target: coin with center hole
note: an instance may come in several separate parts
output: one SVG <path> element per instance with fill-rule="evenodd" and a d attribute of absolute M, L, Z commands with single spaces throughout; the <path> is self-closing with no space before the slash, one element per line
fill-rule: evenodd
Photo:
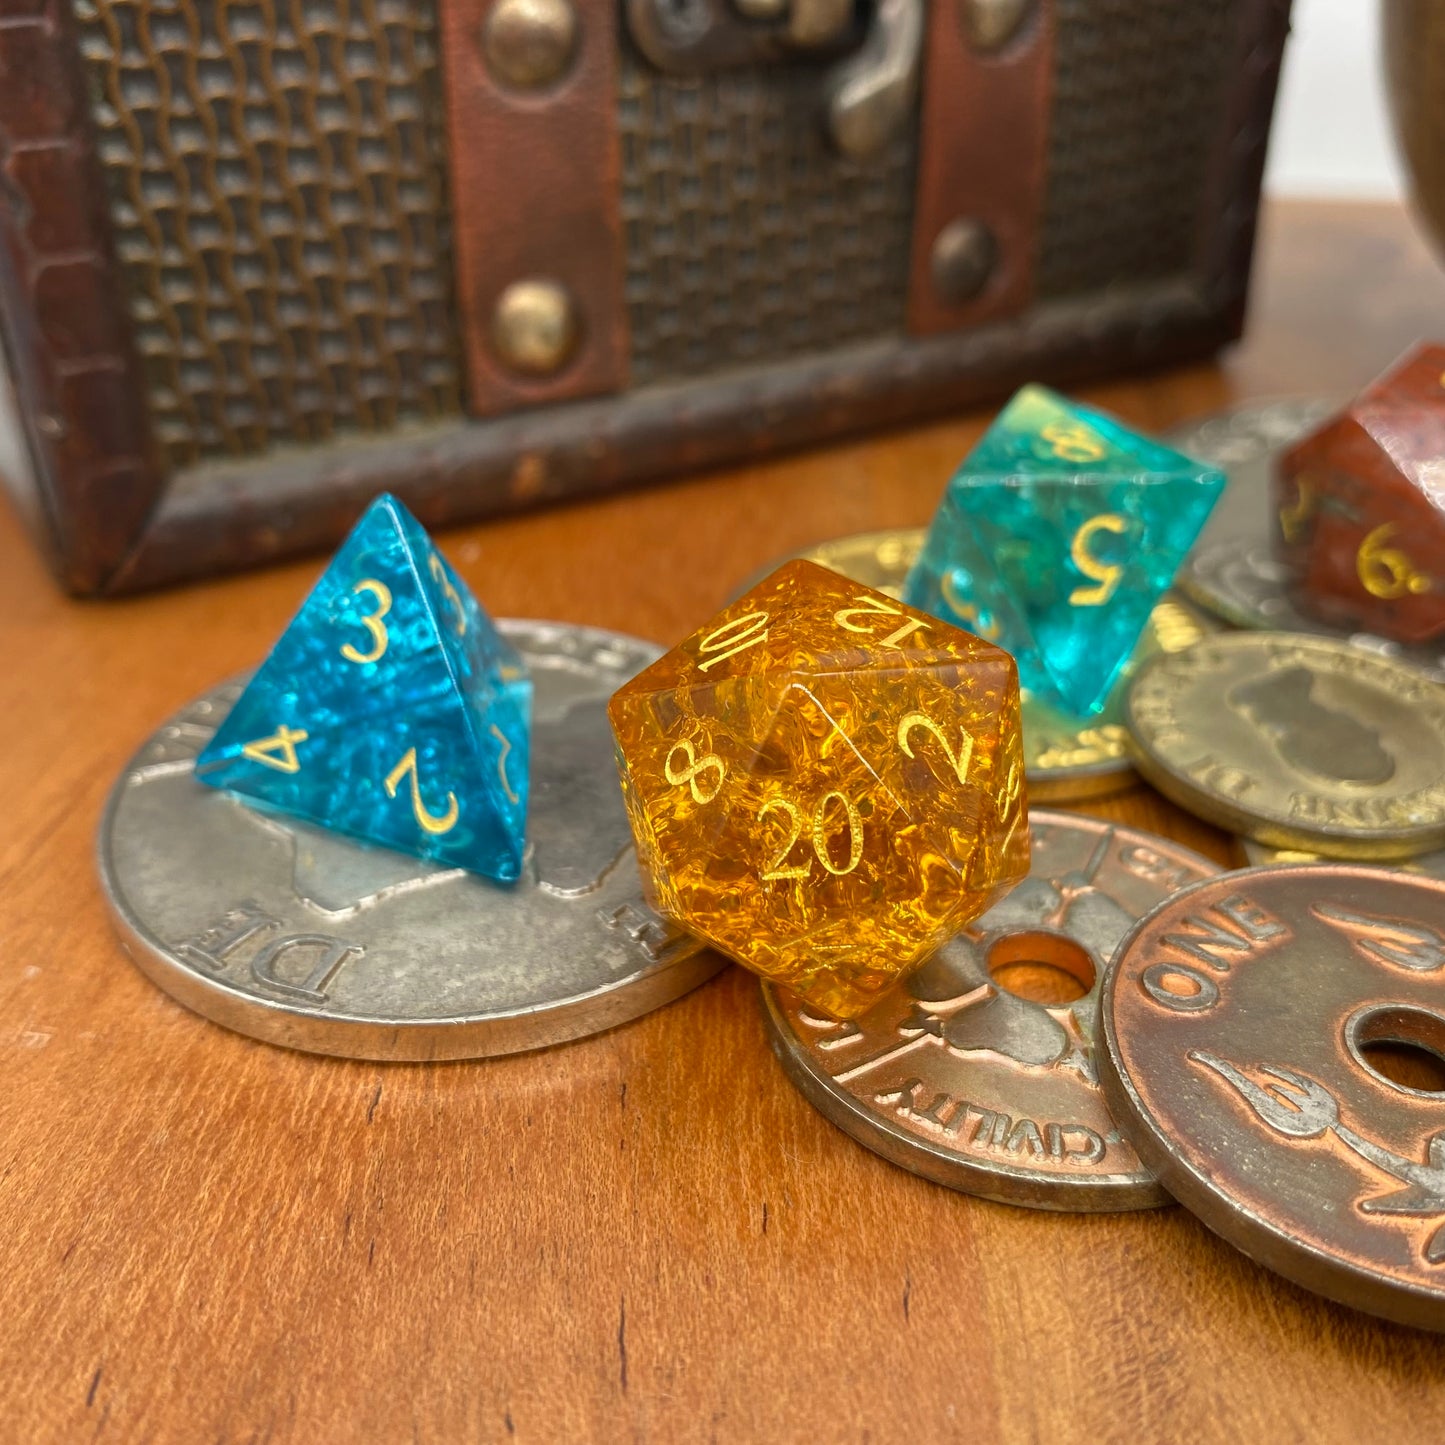
<path fill-rule="evenodd" d="M 1184 885 L 1219 873 L 1216 864 L 1162 837 L 1074 814 L 1035 810 L 1031 812 L 1032 865 L 1029 877 L 860 1020 L 842 1024 L 813 1012 L 788 991 L 763 985 L 764 1009 L 774 1050 L 798 1088 L 828 1119 L 885 1158 L 931 1180 L 992 1199 L 1054 1210 L 1103 1211 L 1158 1206 L 1169 1200 L 1107 1113 L 1095 1078 L 1094 1043 L 1099 977 L 1119 942 L 1139 917 Z"/>
<path fill-rule="evenodd" d="M 1030 797 L 1034 802 L 1066 802 L 1107 795 L 1131 787 L 1138 781 L 1130 759 L 1128 736 L 1119 716 L 1127 680 L 1121 679 L 1101 713 L 1087 719 L 1076 718 L 1025 692 L 1022 705 L 1026 772 Z M 821 543 L 795 554 L 897 599 L 901 597 L 906 576 L 922 547 L 925 529 L 914 528 L 856 534 Z M 1138 645 L 1135 664 L 1158 653 L 1178 651 L 1215 630 L 1215 624 L 1176 595 L 1168 595 L 1156 605 Z"/>
<path fill-rule="evenodd" d="M 1335 1300 L 1410 1325 L 1445 1328 L 1445 882 L 1345 863 L 1252 869 L 1207 880 L 1174 895 L 1133 928 L 1105 977 L 1101 1002 L 1100 1080 L 1114 1114 L 1168 1191 L 1229 1242 L 1282 1275 Z"/>
<path fill-rule="evenodd" d="M 1344 857 L 1382 859 L 1406 857 L 1445 845 L 1445 688 L 1403 663 L 1382 658 L 1335 639 L 1258 632 L 1215 635 L 1178 654 L 1157 657 L 1139 668 L 1127 696 L 1123 716 L 1134 741 L 1138 769 L 1166 796 L 1212 823 L 1271 845 Z"/>
<path fill-rule="evenodd" d="M 293 818 L 258 809 L 194 780 L 193 762 L 238 697 L 245 679 L 224 684 L 183 710 L 155 733 L 119 777 L 108 804 L 98 841 L 101 880 L 126 950 L 148 978 L 189 1008 L 242 1034 L 304 1050 L 371 1059 L 451 1059 L 510 1053 L 572 1039 L 620 1024 L 676 998 L 714 974 L 725 961 L 656 916 L 641 898 L 638 869 L 617 778 L 605 701 L 618 686 L 658 656 L 659 648 L 621 634 L 545 622 L 501 621 L 498 626 L 527 659 L 535 689 L 527 852 L 521 880 L 511 887 L 334 834 Z"/>

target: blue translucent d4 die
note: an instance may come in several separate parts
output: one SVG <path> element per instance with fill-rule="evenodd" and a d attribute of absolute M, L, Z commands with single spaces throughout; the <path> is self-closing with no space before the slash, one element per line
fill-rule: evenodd
<path fill-rule="evenodd" d="M 1018 391 L 953 477 L 906 583 L 904 601 L 969 629 L 1015 654 L 1022 687 L 1078 716 L 1101 710 L 1120 671 L 1130 657 L 1154 605 L 1169 585 L 1226 483 L 1223 474 L 1125 428 L 1107 415 L 1032 385 Z"/>
<path fill-rule="evenodd" d="M 507 643 L 414 518 L 393 498 L 383 494 L 364 514 L 196 764 L 199 779 L 340 832 L 510 882 L 519 876 L 525 842 L 531 686 L 517 652 Z"/>

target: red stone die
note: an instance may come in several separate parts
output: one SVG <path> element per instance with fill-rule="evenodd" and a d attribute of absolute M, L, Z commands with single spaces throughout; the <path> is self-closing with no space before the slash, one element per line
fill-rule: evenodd
<path fill-rule="evenodd" d="M 1295 599 L 1301 607 L 1328 622 L 1418 644 L 1445 634 L 1445 346 L 1421 344 L 1384 373 L 1342 411 L 1279 457 L 1274 477 L 1275 550 L 1295 576 Z"/>

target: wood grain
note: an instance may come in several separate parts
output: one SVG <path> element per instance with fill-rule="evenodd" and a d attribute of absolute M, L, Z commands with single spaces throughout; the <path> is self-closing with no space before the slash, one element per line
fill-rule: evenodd
<path fill-rule="evenodd" d="M 148 985 L 116 948 L 90 861 L 99 809 L 113 776 L 149 730 L 183 701 L 262 654 L 319 570 L 317 562 L 120 603 L 78 604 L 59 597 L 8 511 L 0 515 L 0 1188 L 0 1438 L 20 1441 L 917 1440 L 1097 1441 L 1439 1439 L 1445 1436 L 1445 1354 L 1440 1341 L 1334 1307 L 1268 1275 L 1177 1209 L 1116 1218 L 1058 1217 L 972 1201 L 890 1167 L 829 1126 L 790 1087 L 766 1049 L 753 980 L 736 970 L 648 1019 L 566 1048 L 494 1063 L 387 1067 L 307 1057 L 252 1043 L 191 1016 Z M 779 552 L 852 530 L 923 522 L 983 415 L 442 537 L 443 545 L 486 605 L 496 613 L 564 618 L 674 641 Z M 1349 392 L 1420 334 L 1445 335 L 1445 284 L 1397 211 L 1295 205 L 1269 210 L 1252 333 L 1225 363 L 1091 389 L 1086 397 L 1156 429 L 1244 396 Z M 1099 807 L 1225 857 L 1225 840 L 1143 789 Z"/>

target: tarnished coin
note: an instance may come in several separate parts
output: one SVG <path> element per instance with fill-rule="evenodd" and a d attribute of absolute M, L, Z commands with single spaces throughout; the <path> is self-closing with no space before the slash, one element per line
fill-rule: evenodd
<path fill-rule="evenodd" d="M 1412 646 L 1364 632 L 1351 632 L 1335 628 L 1299 610 L 1288 595 L 1288 570 L 1273 557 L 1268 542 L 1242 543 L 1227 541 L 1196 548 L 1178 582 L 1191 600 L 1238 628 L 1288 631 L 1340 638 L 1361 649 L 1411 664 L 1438 681 L 1445 680 L 1445 658 L 1437 646 Z"/>
<path fill-rule="evenodd" d="M 1334 404 L 1320 399 L 1288 399 L 1250 404 L 1193 422 L 1168 434 L 1165 440 L 1182 452 L 1225 469 L 1230 483 L 1198 542 L 1178 574 L 1175 585 L 1190 601 L 1235 627 L 1347 636 L 1358 646 L 1412 663 L 1439 678 L 1445 678 L 1445 659 L 1439 646 L 1407 646 L 1366 633 L 1347 633 L 1298 610 L 1289 595 L 1290 571 L 1273 555 L 1270 475 L 1276 456 L 1336 411 Z"/>
<path fill-rule="evenodd" d="M 1406 665 L 1365 652 L 1339 640 L 1283 633 L 1235 633 L 1212 636 L 1181 653 L 1154 658 L 1137 671 L 1125 702 L 1125 721 L 1134 741 L 1136 766 L 1162 793 L 1203 818 L 1269 845 L 1354 858 L 1402 858 L 1445 845 L 1445 688 Z"/>
<path fill-rule="evenodd" d="M 1246 866 L 1264 866 L 1293 863 L 1314 864 L 1332 861 L 1320 854 L 1306 850 L 1273 848 L 1246 837 L 1240 837 L 1235 841 Z M 1373 866 L 1387 867 L 1422 876 L 1445 880 L 1445 851 L 1433 851 L 1409 858 L 1394 860 Z"/>
<path fill-rule="evenodd" d="M 620 1024 L 672 1000 L 713 975 L 725 961 L 657 917 L 645 904 L 616 772 L 605 704 L 612 691 L 660 654 L 653 645 L 616 633 L 544 622 L 502 621 L 499 627 L 528 660 L 535 687 L 528 849 L 521 881 L 507 889 L 465 872 L 352 841 L 279 814 L 265 813 L 193 779 L 193 761 L 240 694 L 245 679 L 224 684 L 177 714 L 136 755 L 113 789 L 99 834 L 99 867 L 105 892 L 127 950 L 146 976 L 185 1005 L 223 1025 L 267 1041 L 316 1052 L 377 1059 L 446 1059 L 503 1054 L 569 1040 Z"/>
<path fill-rule="evenodd" d="M 1237 407 L 1199 417 L 1169 431 L 1162 439 L 1170 446 L 1202 462 L 1224 469 L 1229 483 L 1200 537 L 1205 548 L 1217 543 L 1267 539 L 1269 532 L 1269 481 L 1275 457 L 1338 410 L 1337 403 L 1322 398 L 1281 398 L 1245 403 Z M 1179 585 L 1192 593 L 1190 564 L 1186 563 L 1180 574 Z"/>
<path fill-rule="evenodd" d="M 1177 584 L 1191 600 L 1235 627 L 1335 635 L 1325 624 L 1297 610 L 1287 592 L 1289 574 L 1284 565 L 1273 557 L 1268 541 L 1254 539 L 1231 539 L 1197 546 L 1178 575 Z"/>
<path fill-rule="evenodd" d="M 925 528 L 902 528 L 854 534 L 817 544 L 794 555 L 803 560 L 809 560 L 900 601 L 905 579 L 922 548 L 926 532 Z"/>
<path fill-rule="evenodd" d="M 1163 1185 L 1216 1232 L 1263 1264 L 1332 1299 L 1408 1324 L 1445 1330 L 1445 893 L 1445 883 L 1387 870 L 1334 864 L 1255 869 L 1207 880 L 1172 896 L 1130 932 L 1103 983 L 1100 1077 L 1111 1108 Z"/>
<path fill-rule="evenodd" d="M 1121 679 L 1102 712 L 1086 720 L 1074 717 L 1024 692 L 1022 713 L 1026 770 L 1030 799 L 1036 802 L 1078 801 L 1119 791 L 1137 782 L 1129 754 L 1128 736 L 1120 716 L 1126 680 Z M 822 543 L 796 554 L 895 598 L 900 598 L 906 576 L 921 549 L 926 531 L 916 528 L 857 534 Z M 1171 595 L 1156 604 L 1131 666 L 1151 655 L 1183 649 L 1216 629 L 1215 625 L 1181 599 Z"/>
<path fill-rule="evenodd" d="M 1094 1042 L 1099 977 L 1121 939 L 1139 917 L 1180 887 L 1220 872 L 1212 862 L 1163 838 L 1083 816 L 1035 810 L 1030 815 L 1033 866 L 1027 879 L 860 1020 L 842 1024 L 815 1013 L 787 991 L 763 985 L 764 1006 L 774 1050 L 800 1091 L 830 1120 L 883 1157 L 929 1179 L 991 1199 L 1057 1210 L 1098 1211 L 1150 1207 L 1169 1201 L 1108 1115 L 1095 1079 Z M 1011 991 L 1008 983 L 1030 965 L 1051 965 L 1077 982 L 1078 999 L 1047 1005 Z"/>

